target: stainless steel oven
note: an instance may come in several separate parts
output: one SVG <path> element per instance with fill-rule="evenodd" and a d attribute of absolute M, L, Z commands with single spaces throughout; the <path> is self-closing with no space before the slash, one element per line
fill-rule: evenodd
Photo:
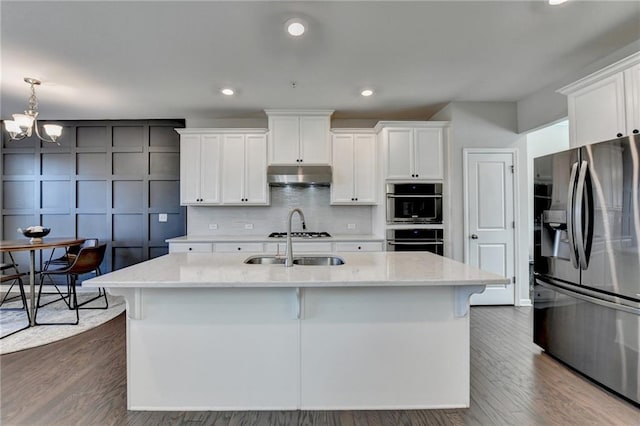
<path fill-rule="evenodd" d="M 387 185 L 386 189 L 387 207 L 387 224 L 409 223 L 424 224 L 442 224 L 442 196 L 443 192 L 441 183 L 393 183 Z"/>
<path fill-rule="evenodd" d="M 428 251 L 440 255 L 444 255 L 443 229 L 387 229 L 387 251 Z"/>

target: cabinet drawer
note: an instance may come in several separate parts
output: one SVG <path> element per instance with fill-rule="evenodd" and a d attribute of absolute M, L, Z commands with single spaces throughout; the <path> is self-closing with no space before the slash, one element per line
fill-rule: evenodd
<path fill-rule="evenodd" d="M 294 255 L 305 252 L 307 253 L 314 252 L 318 253 L 327 252 L 332 252 L 332 243 L 328 242 L 293 242 L 293 251 Z"/>
<path fill-rule="evenodd" d="M 376 252 L 383 251 L 383 242 L 340 242 L 335 244 L 335 251 L 340 252 L 355 252 L 359 251 L 368 252 Z"/>
<path fill-rule="evenodd" d="M 214 252 L 263 252 L 263 243 L 216 243 L 214 247 Z"/>
<path fill-rule="evenodd" d="M 206 252 L 212 252 L 212 243 L 189 243 L 191 244 L 183 243 L 169 243 L 169 252 L 172 253 L 197 252 L 205 253 Z"/>

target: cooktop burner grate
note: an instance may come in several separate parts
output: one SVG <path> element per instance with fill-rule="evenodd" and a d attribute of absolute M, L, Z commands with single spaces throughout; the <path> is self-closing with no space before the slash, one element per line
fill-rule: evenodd
<path fill-rule="evenodd" d="M 321 238 L 332 237 L 328 232 L 315 232 L 301 231 L 291 232 L 291 237 L 304 238 Z M 287 234 L 286 232 L 273 232 L 267 237 L 274 238 L 286 238 Z"/>

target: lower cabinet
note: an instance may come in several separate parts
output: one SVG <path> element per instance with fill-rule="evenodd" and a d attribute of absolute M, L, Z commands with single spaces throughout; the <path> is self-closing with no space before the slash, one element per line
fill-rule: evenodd
<path fill-rule="evenodd" d="M 213 243 L 169 243 L 169 253 L 186 253 L 190 252 L 199 253 L 211 253 L 213 250 Z"/>
<path fill-rule="evenodd" d="M 255 253 L 261 253 L 284 256 L 286 249 L 286 241 L 276 242 L 216 242 L 213 240 L 209 242 L 169 242 L 169 253 L 210 253 L 214 252 L 223 253 L 236 253 L 240 252 Z M 304 242 L 293 241 L 293 253 L 320 253 L 343 252 L 375 252 L 384 251 L 384 241 L 327 242 L 309 241 Z"/>

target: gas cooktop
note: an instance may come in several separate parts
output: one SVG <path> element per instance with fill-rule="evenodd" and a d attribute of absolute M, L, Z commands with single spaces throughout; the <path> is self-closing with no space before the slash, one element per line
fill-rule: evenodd
<path fill-rule="evenodd" d="M 292 232 L 291 235 L 292 237 L 303 238 L 321 238 L 332 237 L 328 232 L 316 232 L 300 231 L 298 232 Z M 286 238 L 287 234 L 286 232 L 273 232 L 267 237 L 274 238 Z"/>

